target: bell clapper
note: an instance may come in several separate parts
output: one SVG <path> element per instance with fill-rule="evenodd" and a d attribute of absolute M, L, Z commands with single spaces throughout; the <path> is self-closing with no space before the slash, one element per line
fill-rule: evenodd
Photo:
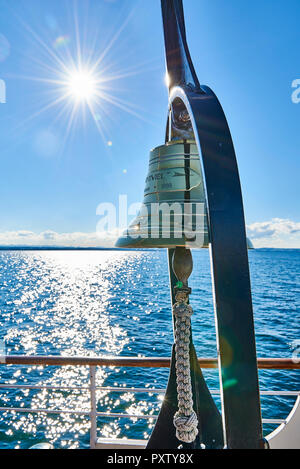
<path fill-rule="evenodd" d="M 175 343 L 176 365 L 176 376 L 178 404 L 178 410 L 174 416 L 174 425 L 176 428 L 176 435 L 179 440 L 185 443 L 193 443 L 198 435 L 198 419 L 193 407 L 193 399 L 190 369 L 190 348 L 191 318 L 193 311 L 192 307 L 188 304 L 191 290 L 188 286 L 188 281 L 193 269 L 193 262 L 190 249 L 182 247 L 176 247 L 173 257 L 173 270 L 178 280 L 175 290 L 175 297 L 176 301 L 173 307 L 173 312 L 175 319 Z"/>
<path fill-rule="evenodd" d="M 193 268 L 193 262 L 192 255 L 190 249 L 186 249 L 185 247 L 176 247 L 173 257 L 173 270 L 179 282 L 182 282 L 185 287 L 188 287 L 188 280 L 192 272 Z"/>

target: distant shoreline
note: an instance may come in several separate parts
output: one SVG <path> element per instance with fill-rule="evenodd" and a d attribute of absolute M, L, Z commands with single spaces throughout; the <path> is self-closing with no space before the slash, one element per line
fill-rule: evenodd
<path fill-rule="evenodd" d="M 128 249 L 123 249 L 111 247 L 112 248 L 106 247 L 70 247 L 48 246 L 0 246 L 0 251 L 136 251 L 140 251 L 159 250 L 159 248 L 155 249 L 156 248 L 148 249 L 150 248 Z M 254 248 L 253 251 L 299 251 L 300 248 L 272 248 L 265 247 L 261 248 Z"/>
<path fill-rule="evenodd" d="M 127 250 L 125 249 L 114 248 L 104 247 L 69 247 L 47 246 L 0 246 L 0 251 L 38 251 L 36 250 L 43 251 L 116 251 Z"/>

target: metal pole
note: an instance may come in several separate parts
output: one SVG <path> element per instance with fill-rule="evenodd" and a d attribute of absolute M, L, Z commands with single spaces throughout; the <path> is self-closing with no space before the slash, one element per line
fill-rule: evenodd
<path fill-rule="evenodd" d="M 90 414 L 90 449 L 94 449 L 96 448 L 97 436 L 97 410 L 96 387 L 96 367 L 94 366 L 90 366 L 89 368 L 90 386 L 90 405 L 91 409 Z"/>

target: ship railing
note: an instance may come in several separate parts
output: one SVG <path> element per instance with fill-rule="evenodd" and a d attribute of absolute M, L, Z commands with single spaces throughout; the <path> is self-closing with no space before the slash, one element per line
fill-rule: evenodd
<path fill-rule="evenodd" d="M 54 386 L 48 385 L 10 384 L 0 383 L 0 389 L 8 390 L 12 389 L 31 390 L 68 391 L 80 391 L 89 393 L 89 411 L 83 411 L 68 409 L 52 409 L 16 407 L 0 407 L 0 412 L 33 413 L 58 415 L 69 414 L 89 417 L 90 439 L 90 448 L 93 449 L 97 448 L 97 417 L 118 419 L 122 418 L 138 420 L 142 419 L 153 422 L 157 419 L 158 415 L 144 415 L 132 413 L 100 412 L 97 411 L 97 391 L 105 391 L 117 393 L 129 392 L 134 393 L 165 394 L 165 389 L 145 387 L 122 387 L 96 386 L 96 373 L 97 367 L 168 368 L 170 367 L 170 358 L 130 357 L 74 357 L 52 356 L 24 356 L 18 355 L 11 356 L 0 357 L 0 366 L 8 365 L 41 366 L 76 366 L 89 367 L 89 379 L 88 386 Z M 300 369 L 300 361 L 287 358 L 260 358 L 258 361 L 258 368 L 266 370 L 293 370 Z M 276 390 L 264 390 L 260 392 L 262 396 L 286 396 L 296 397 L 300 396 L 300 391 Z M 218 367 L 218 363 L 217 359 L 211 358 L 198 358 L 199 364 L 202 369 L 213 369 Z M 278 425 L 286 423 L 286 419 L 263 419 L 263 424 L 271 424 Z M 211 390 L 212 395 L 220 395 L 220 390 Z"/>

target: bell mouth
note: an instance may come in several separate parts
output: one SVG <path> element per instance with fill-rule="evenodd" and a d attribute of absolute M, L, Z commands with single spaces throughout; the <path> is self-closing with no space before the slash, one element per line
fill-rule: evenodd
<path fill-rule="evenodd" d="M 201 213 L 191 210 L 192 204 L 177 203 L 172 204 L 172 213 L 169 205 L 165 203 L 163 204 L 153 204 L 143 205 L 141 210 L 135 220 L 117 241 L 116 247 L 121 248 L 149 249 L 182 247 L 191 248 L 207 248 L 209 245 L 209 240 L 207 224 L 207 217 L 204 204 L 198 204 L 201 209 Z"/>
<path fill-rule="evenodd" d="M 180 239 L 176 238 L 162 239 L 164 238 L 156 239 L 146 239 L 141 237 L 137 238 L 132 238 L 128 230 L 117 240 L 114 247 L 121 249 L 173 249 L 177 247 L 182 247 L 194 249 L 202 249 L 209 248 L 209 243 L 208 236 L 206 236 L 205 242 L 197 246 L 195 238 L 189 238 L 183 237 Z M 248 250 L 254 250 L 255 248 L 251 240 L 247 237 L 247 246 Z"/>
<path fill-rule="evenodd" d="M 180 238 L 176 238 L 162 239 L 164 238 L 156 239 L 147 239 L 140 237 L 136 239 L 131 238 L 126 232 L 124 235 L 120 237 L 116 243 L 115 247 L 122 249 L 172 249 L 177 247 L 194 248 L 208 248 L 209 244 L 204 245 L 202 242 L 198 247 L 194 239 L 189 239 L 184 237 Z"/>

